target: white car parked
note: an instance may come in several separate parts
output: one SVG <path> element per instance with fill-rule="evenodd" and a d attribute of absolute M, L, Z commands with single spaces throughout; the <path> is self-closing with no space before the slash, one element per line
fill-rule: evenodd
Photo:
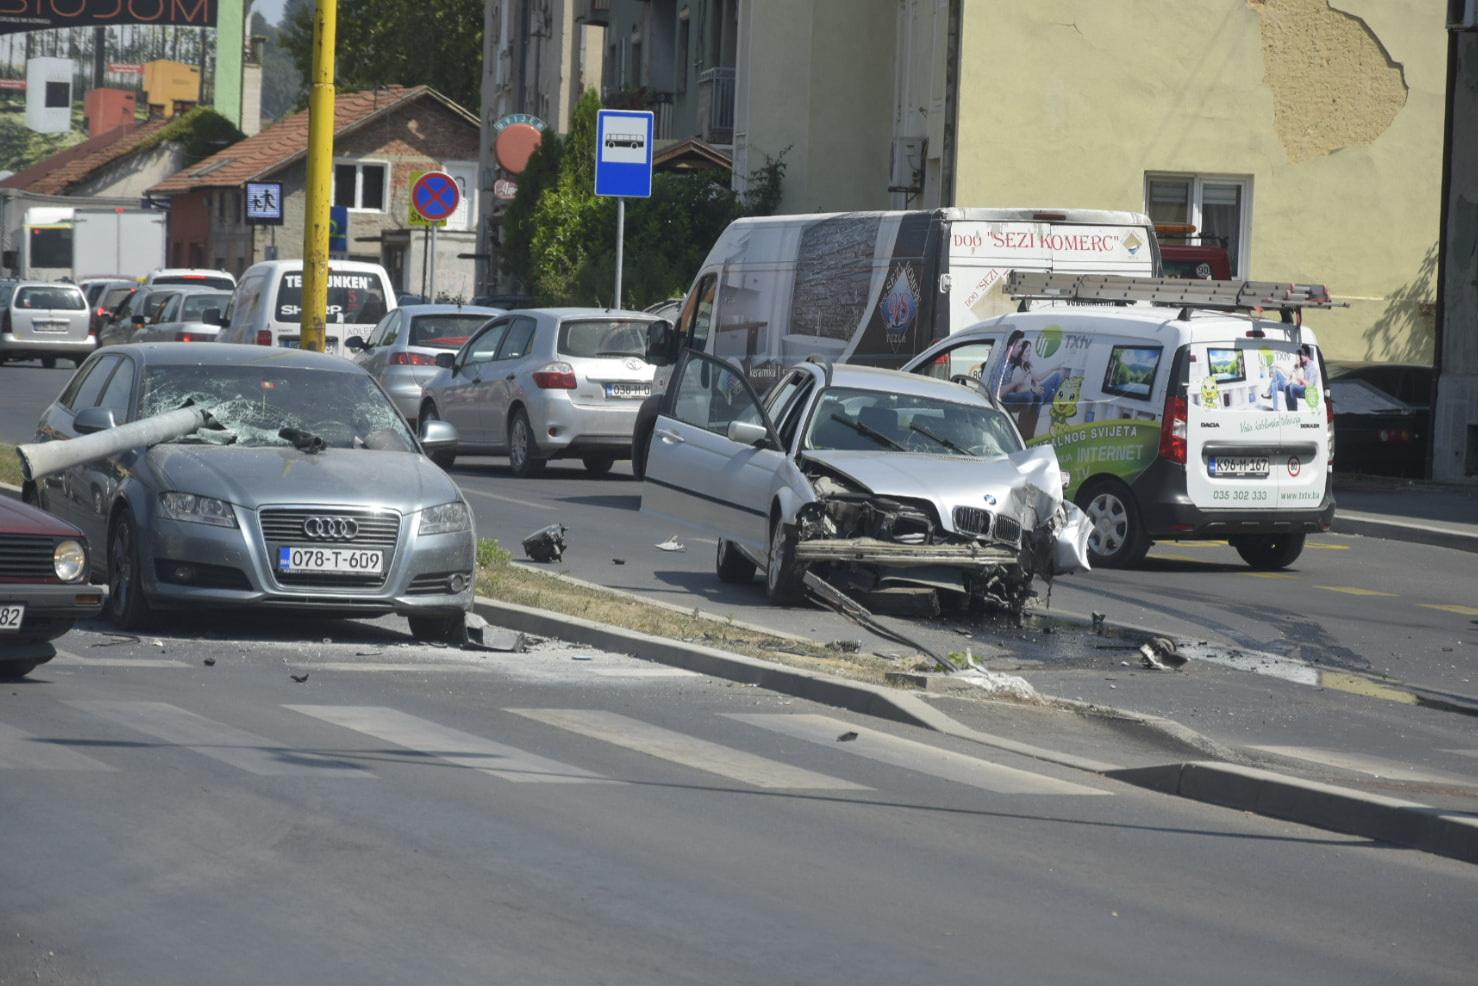
<path fill-rule="evenodd" d="M 802 602 L 801 578 L 809 566 L 844 588 L 868 591 L 904 585 L 935 589 L 1019 611 L 1030 594 L 1032 579 L 1086 568 L 1087 519 L 1062 498 L 1062 474 L 1050 447 L 1027 449 L 1012 419 L 977 386 L 875 368 L 807 362 L 785 374 L 761 402 L 739 370 L 730 363 L 690 349 L 675 369 L 648 451 L 642 510 L 682 522 L 718 539 L 716 569 L 722 581 L 747 582 L 762 568 L 770 601 L 781 605 Z"/>

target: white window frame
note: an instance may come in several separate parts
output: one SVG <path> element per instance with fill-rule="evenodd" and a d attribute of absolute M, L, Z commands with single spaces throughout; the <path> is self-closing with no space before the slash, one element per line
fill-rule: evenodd
<path fill-rule="evenodd" d="M 1205 183 L 1239 186 L 1242 206 L 1239 218 L 1238 253 L 1234 259 L 1238 278 L 1249 279 L 1251 234 L 1251 218 L 1253 206 L 1253 177 L 1248 175 L 1162 171 L 1145 172 L 1144 185 L 1144 200 L 1146 214 L 1150 211 L 1150 185 L 1153 180 L 1191 180 L 1191 194 L 1189 223 L 1195 226 L 1198 232 L 1203 231 L 1202 210 Z"/>
<path fill-rule="evenodd" d="M 355 187 L 353 199 L 354 204 L 347 207 L 349 212 L 382 214 L 388 211 L 391 195 L 390 179 L 391 167 L 389 160 L 369 159 L 337 159 L 333 160 L 332 183 L 330 198 L 331 203 L 337 200 L 337 168 L 341 166 L 353 166 L 355 170 Z M 378 167 L 384 172 L 384 181 L 382 185 L 384 202 L 380 208 L 367 208 L 362 206 L 363 196 L 363 175 L 365 167 Z"/>
<path fill-rule="evenodd" d="M 477 185 L 478 165 L 476 161 L 445 161 L 442 168 L 457 182 L 461 199 L 457 209 L 448 220 L 447 229 L 469 230 L 477 228 L 480 193 Z"/>

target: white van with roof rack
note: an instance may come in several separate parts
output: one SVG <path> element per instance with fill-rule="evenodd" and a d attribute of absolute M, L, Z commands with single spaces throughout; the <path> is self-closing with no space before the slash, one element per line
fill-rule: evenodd
<path fill-rule="evenodd" d="M 1094 567 L 1127 567 L 1139 562 L 1154 540 L 1227 539 L 1255 569 L 1285 568 L 1301 554 L 1306 534 L 1329 530 L 1336 509 L 1330 480 L 1334 453 L 1333 416 L 1318 339 L 1302 321 L 1303 309 L 1335 306 L 1322 285 L 1013 273 L 1006 292 L 1021 302 L 1020 310 L 982 322 L 933 345 L 904 368 L 983 389 L 1012 415 L 1028 445 L 1051 443 L 1068 480 L 1067 491 L 1094 523 L 1089 556 Z"/>
<path fill-rule="evenodd" d="M 303 260 L 266 261 L 252 266 L 242 275 L 223 320 L 224 326 L 217 341 L 289 348 L 299 348 L 302 305 Z M 368 336 L 372 328 L 398 303 L 388 275 L 381 265 L 364 261 L 330 260 L 325 332 L 325 350 L 330 353 L 349 355 L 344 343 L 353 336 Z"/>

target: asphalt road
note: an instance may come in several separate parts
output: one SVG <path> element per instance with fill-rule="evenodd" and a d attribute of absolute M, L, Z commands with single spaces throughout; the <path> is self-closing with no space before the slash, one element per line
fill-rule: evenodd
<path fill-rule="evenodd" d="M 809 983 L 1152 982 L 1469 983 L 1477 953 L 1471 933 L 1478 870 L 1463 864 L 1175 799 L 772 694 L 611 655 L 556 648 L 494 657 L 413 645 L 395 620 L 364 623 L 200 620 L 136 642 L 84 629 L 65 638 L 62 655 L 26 682 L 0 688 L 0 807 L 8 850 L 0 860 L 0 984 L 521 983 Z"/>

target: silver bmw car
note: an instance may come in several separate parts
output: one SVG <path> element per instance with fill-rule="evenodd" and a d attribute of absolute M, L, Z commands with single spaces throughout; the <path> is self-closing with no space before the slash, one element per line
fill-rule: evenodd
<path fill-rule="evenodd" d="M 45 475 L 27 491 L 41 506 L 80 527 L 101 550 L 91 557 L 95 573 L 105 575 L 111 590 L 109 614 L 120 627 L 143 627 L 156 609 L 253 606 L 315 611 L 334 616 L 404 615 L 418 639 L 460 639 L 473 594 L 475 540 L 470 510 L 457 487 L 424 453 L 455 445 L 455 430 L 441 422 L 419 442 L 380 387 L 362 369 L 340 358 L 295 350 L 221 344 L 129 344 L 97 352 L 83 364 L 39 423 L 38 441 L 65 440 L 193 405 L 209 413 L 208 426 L 147 447 L 122 447 Z"/>

